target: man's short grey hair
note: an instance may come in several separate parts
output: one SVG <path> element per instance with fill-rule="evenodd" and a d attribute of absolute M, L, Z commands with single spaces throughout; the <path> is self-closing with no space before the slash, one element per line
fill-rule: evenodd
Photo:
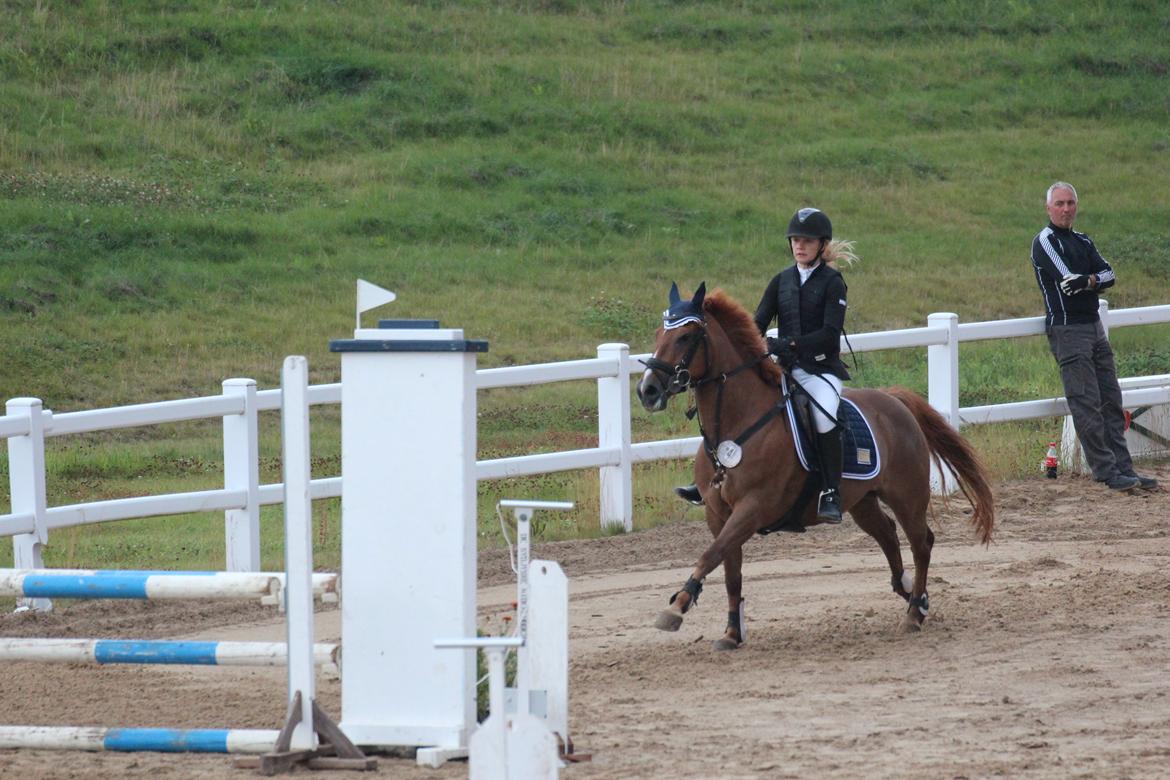
<path fill-rule="evenodd" d="M 1066 189 L 1072 192 L 1074 200 L 1079 200 L 1075 187 L 1069 183 L 1062 181 L 1057 181 L 1048 188 L 1046 195 L 1046 204 L 1052 204 L 1053 192 L 1058 189 Z"/>

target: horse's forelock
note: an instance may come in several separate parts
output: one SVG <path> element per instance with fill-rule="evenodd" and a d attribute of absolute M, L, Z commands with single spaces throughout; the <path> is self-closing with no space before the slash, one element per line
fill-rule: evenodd
<path fill-rule="evenodd" d="M 766 345 L 755 324 L 754 320 L 744 307 L 722 289 L 716 289 L 706 296 L 703 307 L 707 314 L 717 320 L 744 361 L 763 355 Z M 780 369 L 770 359 L 759 363 L 760 372 L 765 379 L 779 382 L 781 374 Z"/>

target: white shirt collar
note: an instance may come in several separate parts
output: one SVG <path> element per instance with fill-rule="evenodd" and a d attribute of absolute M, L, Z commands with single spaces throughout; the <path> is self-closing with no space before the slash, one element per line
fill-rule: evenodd
<path fill-rule="evenodd" d="M 801 286 L 805 283 L 811 274 L 821 265 L 821 261 L 819 260 L 812 264 L 806 267 L 799 264 L 796 264 Z"/>

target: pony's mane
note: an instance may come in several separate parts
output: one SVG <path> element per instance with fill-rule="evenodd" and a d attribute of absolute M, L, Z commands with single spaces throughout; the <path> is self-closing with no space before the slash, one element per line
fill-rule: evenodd
<path fill-rule="evenodd" d="M 743 361 L 763 355 L 767 348 L 764 339 L 760 336 L 752 317 L 742 305 L 721 289 L 716 289 L 705 297 L 703 308 L 707 314 L 717 320 Z M 776 384 L 780 382 L 782 373 L 779 367 L 771 360 L 763 360 L 758 365 L 759 373 L 764 380 Z"/>

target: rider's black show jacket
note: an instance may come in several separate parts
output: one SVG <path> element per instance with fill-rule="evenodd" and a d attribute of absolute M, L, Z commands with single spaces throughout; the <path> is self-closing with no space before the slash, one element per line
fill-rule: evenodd
<path fill-rule="evenodd" d="M 847 287 L 839 271 L 821 262 L 801 286 L 797 265 L 793 264 L 776 275 L 768 285 L 754 315 L 755 322 L 761 333 L 765 332 L 774 319 L 778 319 L 778 333 L 782 341 L 795 341 L 798 358 L 797 364 L 806 371 L 816 374 L 832 374 L 845 381 L 851 378 L 840 356 L 840 340 L 844 327 Z"/>

